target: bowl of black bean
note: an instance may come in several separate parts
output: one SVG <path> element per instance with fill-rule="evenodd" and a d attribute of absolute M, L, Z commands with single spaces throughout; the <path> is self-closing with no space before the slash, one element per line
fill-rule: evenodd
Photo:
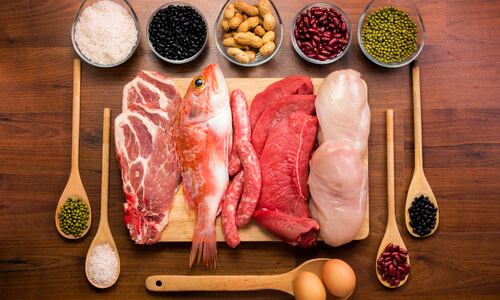
<path fill-rule="evenodd" d="M 206 47 L 208 39 L 208 24 L 206 19 L 199 9 L 192 5 L 184 2 L 169 2 L 156 9 L 149 18 L 146 30 L 148 44 L 151 49 L 158 57 L 167 62 L 174 64 L 181 64 L 189 62 L 198 57 Z"/>

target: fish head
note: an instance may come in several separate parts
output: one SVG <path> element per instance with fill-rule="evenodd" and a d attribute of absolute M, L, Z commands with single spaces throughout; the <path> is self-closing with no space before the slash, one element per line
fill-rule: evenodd
<path fill-rule="evenodd" d="M 179 117 L 180 117 L 183 124 L 196 124 L 206 122 L 219 114 L 229 107 L 229 97 L 227 85 L 224 77 L 220 69 L 217 64 L 211 64 L 192 80 L 184 97 Z"/>

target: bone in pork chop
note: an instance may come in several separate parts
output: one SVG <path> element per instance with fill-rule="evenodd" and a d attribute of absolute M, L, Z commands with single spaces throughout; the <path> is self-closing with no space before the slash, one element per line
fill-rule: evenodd
<path fill-rule="evenodd" d="M 180 170 L 173 137 L 173 119 L 180 104 L 180 96 L 172 80 L 157 73 L 143 71 L 131 82 L 124 87 L 123 112 L 115 119 L 115 138 L 116 150 L 122 173 L 123 187 L 127 202 L 124 205 L 124 221 L 128 228 L 132 239 L 138 244 L 152 244 L 160 241 L 161 233 L 168 222 L 168 213 L 176 191 L 180 183 Z"/>

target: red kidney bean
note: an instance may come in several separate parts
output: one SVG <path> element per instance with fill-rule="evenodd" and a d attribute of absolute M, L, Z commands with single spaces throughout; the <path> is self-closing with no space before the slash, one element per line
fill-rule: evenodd
<path fill-rule="evenodd" d="M 320 53 L 321 54 L 327 57 L 330 55 L 330 52 L 326 50 L 321 50 Z"/>
<path fill-rule="evenodd" d="M 392 252 L 399 252 L 400 246 L 399 245 L 395 245 L 391 251 Z"/>
<path fill-rule="evenodd" d="M 308 31 L 311 35 L 312 34 L 317 35 L 319 33 L 317 29 L 313 28 L 309 28 Z"/>
<path fill-rule="evenodd" d="M 389 273 L 391 276 L 395 276 L 395 273 L 396 271 L 393 265 L 391 265 L 393 264 L 389 265 L 388 269 Z"/>
<path fill-rule="evenodd" d="M 337 56 L 337 54 L 334 54 L 330 55 L 328 59 L 331 59 Z"/>
<path fill-rule="evenodd" d="M 298 26 L 302 23 L 303 19 L 304 18 L 301 17 L 297 18 L 296 22 L 296 26 Z"/>
<path fill-rule="evenodd" d="M 347 28 L 346 22 L 344 22 L 346 21 L 342 22 L 341 30 L 344 32 L 346 32 Z"/>
<path fill-rule="evenodd" d="M 299 40 L 297 40 L 297 44 L 300 49 L 301 47 L 302 42 Z"/>
<path fill-rule="evenodd" d="M 401 277 L 401 273 L 398 271 L 397 270 L 395 277 L 397 278 L 395 279 L 400 279 Z"/>
<path fill-rule="evenodd" d="M 377 269 L 380 275 L 383 275 L 384 273 L 384 271 L 381 265 L 379 265 L 378 264 Z"/>
<path fill-rule="evenodd" d="M 382 257 L 387 257 L 391 256 L 391 252 L 384 252 L 380 255 L 382 255 Z"/>
<path fill-rule="evenodd" d="M 343 36 L 343 34 L 341 33 L 335 33 L 333 36 L 336 38 L 342 38 Z"/>
<path fill-rule="evenodd" d="M 326 13 L 325 15 L 324 13 L 320 18 L 319 16 L 318 22 L 323 22 L 327 17 Z"/>
<path fill-rule="evenodd" d="M 313 41 L 314 41 L 319 44 L 321 42 L 321 38 L 317 35 L 315 35 L 312 37 Z"/>
<path fill-rule="evenodd" d="M 408 253 L 406 249 L 400 248 L 399 251 L 401 254 L 407 255 Z"/>
<path fill-rule="evenodd" d="M 399 285 L 400 281 L 400 279 L 396 279 L 394 284 L 395 286 Z"/>
<path fill-rule="evenodd" d="M 386 277 L 386 273 L 383 273 L 382 275 L 382 279 L 386 280 L 384 279 L 388 278 Z"/>
<path fill-rule="evenodd" d="M 399 255 L 402 260 L 402 262 L 406 262 L 407 259 L 407 255 L 403 254 L 399 254 Z"/>
<path fill-rule="evenodd" d="M 391 278 L 390 283 L 391 286 L 394 286 L 395 285 L 395 281 L 396 279 L 395 278 Z"/>
<path fill-rule="evenodd" d="M 309 10 L 306 12 L 309 19 L 312 18 L 312 14 L 311 10 Z"/>
<path fill-rule="evenodd" d="M 395 255 L 395 260 L 396 260 L 398 264 L 402 264 L 403 262 L 403 261 L 399 255 L 397 255 L 396 257 Z"/>
<path fill-rule="evenodd" d="M 410 267 L 408 263 L 406 263 L 404 267 L 405 267 L 405 270 L 406 274 L 410 273 Z"/>
<path fill-rule="evenodd" d="M 319 60 L 322 61 L 324 61 L 328 59 L 326 56 L 319 54 L 315 57 Z"/>
<path fill-rule="evenodd" d="M 381 257 L 377 260 L 377 264 L 379 264 L 379 265 L 383 263 L 384 262 L 384 258 L 382 257 Z"/>
<path fill-rule="evenodd" d="M 316 11 L 321 9 L 318 7 L 313 7 L 312 6 L 311 11 Z"/>
<path fill-rule="evenodd" d="M 392 266 L 392 262 L 390 260 L 389 262 L 385 262 L 384 264 L 384 268 L 388 268 L 391 264 Z"/>
<path fill-rule="evenodd" d="M 307 56 L 307 57 L 312 58 L 316 58 L 316 54 L 314 53 L 309 53 Z"/>
<path fill-rule="evenodd" d="M 342 44 L 343 45 L 347 45 L 348 43 L 348 41 L 344 39 L 338 39 L 338 43 Z"/>
<path fill-rule="evenodd" d="M 407 274 L 402 274 L 400 280 L 403 281 L 405 279 L 406 275 Z"/>
<path fill-rule="evenodd" d="M 325 36 L 321 37 L 321 42 L 329 42 L 331 38 L 328 36 Z"/>
<path fill-rule="evenodd" d="M 328 50 L 328 51 L 332 52 L 335 50 L 333 48 L 327 45 L 323 47 L 325 48 L 324 49 Z"/>
<path fill-rule="evenodd" d="M 304 23 L 300 23 L 298 26 L 299 29 L 302 29 L 304 27 Z"/>
<path fill-rule="evenodd" d="M 333 22 L 336 28 L 337 27 L 338 27 L 340 23 L 340 22 L 337 17 L 333 17 Z"/>
<path fill-rule="evenodd" d="M 329 46 L 333 46 L 336 42 L 337 44 L 337 38 L 332 38 L 328 43 L 327 45 Z"/>
<path fill-rule="evenodd" d="M 303 17 L 305 17 L 307 15 L 306 12 L 301 12 L 300 16 L 301 15 Z"/>

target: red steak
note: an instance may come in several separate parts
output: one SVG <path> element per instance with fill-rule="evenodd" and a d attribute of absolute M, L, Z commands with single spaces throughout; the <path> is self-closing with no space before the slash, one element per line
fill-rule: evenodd
<path fill-rule="evenodd" d="M 250 121 L 252 130 L 254 129 L 256 124 L 264 111 L 266 110 L 268 106 L 277 102 L 284 97 L 295 94 L 312 95 L 314 88 L 310 78 L 303 76 L 292 76 L 276 82 L 272 84 L 263 91 L 254 97 L 250 110 Z"/>
<path fill-rule="evenodd" d="M 260 160 L 262 183 L 260 198 L 256 211 L 253 216 L 256 221 L 285 242 L 303 247 L 311 247 L 315 245 L 319 226 L 311 217 L 309 207 L 307 202 L 309 198 L 309 191 L 307 183 L 308 175 L 308 163 L 316 138 L 318 128 L 317 118 L 301 112 L 290 115 L 281 121 L 271 132 L 264 147 Z"/>
<path fill-rule="evenodd" d="M 315 95 L 290 95 L 269 106 L 260 117 L 252 133 L 252 143 L 256 151 L 259 155 L 261 154 L 267 139 L 272 129 L 282 120 L 291 114 L 297 112 L 303 112 L 309 115 L 313 114 L 315 110 L 314 102 L 316 97 Z"/>

